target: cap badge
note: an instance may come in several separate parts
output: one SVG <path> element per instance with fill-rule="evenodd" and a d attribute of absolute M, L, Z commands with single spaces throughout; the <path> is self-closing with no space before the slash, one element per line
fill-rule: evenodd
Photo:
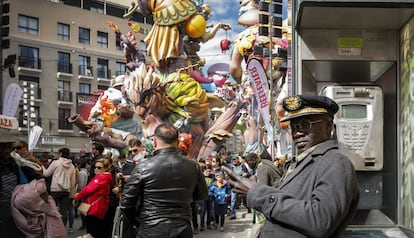
<path fill-rule="evenodd" d="M 284 99 L 284 105 L 285 109 L 289 111 L 293 111 L 297 110 L 302 107 L 302 102 L 300 98 L 296 96 L 290 96 Z"/>

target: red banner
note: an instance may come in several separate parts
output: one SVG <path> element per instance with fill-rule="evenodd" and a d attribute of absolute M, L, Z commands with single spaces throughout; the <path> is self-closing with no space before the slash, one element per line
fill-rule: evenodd
<path fill-rule="evenodd" d="M 94 106 L 97 101 L 100 95 L 76 93 L 77 110 L 77 114 L 80 114 L 81 117 L 86 120 L 88 119 L 91 108 Z"/>

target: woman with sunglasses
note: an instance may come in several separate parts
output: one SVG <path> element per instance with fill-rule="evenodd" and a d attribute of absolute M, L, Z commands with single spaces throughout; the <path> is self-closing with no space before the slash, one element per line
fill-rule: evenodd
<path fill-rule="evenodd" d="M 78 205 L 80 200 L 91 205 L 86 217 L 86 226 L 87 232 L 95 238 L 100 238 L 105 236 L 104 221 L 104 217 L 108 209 L 109 204 L 109 200 L 110 186 L 112 184 L 111 163 L 109 159 L 105 158 L 101 158 L 96 161 L 94 170 L 95 175 L 86 186 L 80 192 L 76 194 L 74 202 L 76 207 Z"/>

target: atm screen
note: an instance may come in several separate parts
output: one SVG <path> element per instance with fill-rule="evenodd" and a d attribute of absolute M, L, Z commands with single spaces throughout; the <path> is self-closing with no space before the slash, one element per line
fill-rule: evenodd
<path fill-rule="evenodd" d="M 358 119 L 367 118 L 367 107 L 366 105 L 356 104 L 348 104 L 346 105 L 342 105 L 341 108 L 341 117 L 343 118 L 354 119 Z"/>

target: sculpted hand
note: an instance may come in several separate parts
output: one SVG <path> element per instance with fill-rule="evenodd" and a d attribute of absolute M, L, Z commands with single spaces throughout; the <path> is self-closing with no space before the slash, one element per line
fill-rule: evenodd
<path fill-rule="evenodd" d="M 232 170 L 224 166 L 222 166 L 222 169 L 229 175 L 230 179 L 230 183 L 233 187 L 233 189 L 232 190 L 237 193 L 246 194 L 247 194 L 251 187 L 252 187 L 257 183 L 255 175 L 250 178 L 245 178 L 241 176 L 234 173 L 233 172 Z"/>

